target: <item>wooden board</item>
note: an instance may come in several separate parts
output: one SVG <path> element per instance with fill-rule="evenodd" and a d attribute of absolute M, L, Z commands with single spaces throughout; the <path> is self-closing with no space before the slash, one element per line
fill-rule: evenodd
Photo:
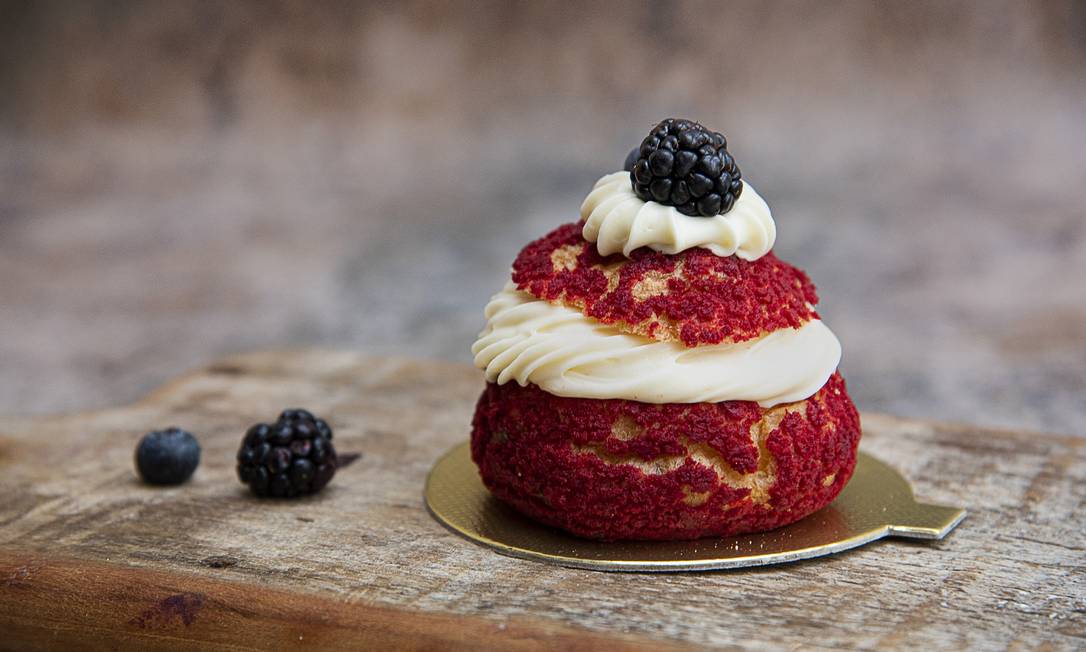
<path fill-rule="evenodd" d="M 145 649 L 235 649 L 265 647 L 451 649 L 789 647 L 945 648 L 1086 647 L 1086 440 L 985 430 L 865 414 L 863 448 L 894 465 L 913 481 L 920 500 L 968 506 L 970 518 L 945 540 L 930 544 L 888 540 L 835 556 L 777 567 L 725 572 L 660 575 L 595 573 L 503 557 L 449 534 L 427 514 L 420 499 L 424 478 L 436 456 L 466 437 L 473 403 L 483 380 L 465 365 L 398 359 L 374 359 L 342 352 L 292 352 L 238 356 L 185 376 L 133 406 L 99 412 L 37 419 L 0 418 L 0 649 L 134 647 Z M 363 456 L 340 472 L 323 495 L 291 503 L 251 499 L 234 477 L 233 457 L 244 428 L 289 406 L 304 406 L 330 418 L 339 451 Z M 173 424 L 191 429 L 203 443 L 203 463 L 191 483 L 160 490 L 139 484 L 132 469 L 133 446 L 144 431 Z"/>

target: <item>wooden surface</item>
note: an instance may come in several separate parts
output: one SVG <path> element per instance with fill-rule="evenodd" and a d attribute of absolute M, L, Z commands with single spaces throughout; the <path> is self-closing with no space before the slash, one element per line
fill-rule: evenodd
<path fill-rule="evenodd" d="M 863 447 L 912 478 L 919 500 L 966 505 L 971 515 L 948 539 L 930 544 L 888 540 L 829 558 L 755 570 L 667 575 L 594 573 L 502 557 L 451 535 L 429 517 L 420 501 L 424 477 L 435 457 L 466 437 L 474 398 L 482 386 L 478 373 L 466 366 L 401 359 L 369 359 L 353 353 L 297 352 L 238 356 L 184 377 L 130 407 L 68 416 L 0 421 L 0 649 L 128 647 L 186 649 L 273 647 L 459 649 L 732 647 L 1005 648 L 1081 649 L 1086 643 L 1086 549 L 1082 515 L 1086 500 L 1086 442 L 1071 438 L 994 431 L 865 415 Z M 233 455 L 245 426 L 289 406 L 306 406 L 331 420 L 340 453 L 361 453 L 320 496 L 293 502 L 260 502 L 248 495 L 234 477 Z M 160 490 L 139 484 L 131 467 L 134 444 L 146 429 L 174 424 L 194 430 L 204 446 L 203 463 L 190 484 Z"/>

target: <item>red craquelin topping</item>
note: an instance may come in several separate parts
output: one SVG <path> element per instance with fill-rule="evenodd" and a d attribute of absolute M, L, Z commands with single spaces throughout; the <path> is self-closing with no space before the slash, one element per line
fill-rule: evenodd
<path fill-rule="evenodd" d="M 798 327 L 819 315 L 810 307 L 817 303 L 816 289 L 804 272 L 778 259 L 772 252 L 752 262 L 734 256 L 722 257 L 698 247 L 669 256 L 644 248 L 633 251 L 630 260 L 618 254 L 602 258 L 593 245 L 581 236 L 582 223 L 569 223 L 522 249 L 513 266 L 513 280 L 519 289 L 547 301 L 562 303 L 581 310 L 585 315 L 630 332 L 666 341 L 680 341 L 688 347 L 748 340 L 781 328 Z"/>
<path fill-rule="evenodd" d="M 601 539 L 681 539 L 764 531 L 796 521 L 833 501 L 853 473 L 860 434 L 859 416 L 845 390 L 845 383 L 836 372 L 821 390 L 806 401 L 764 409 L 752 402 L 680 404 L 651 404 L 622 400 L 600 400 L 556 397 L 533 386 L 489 384 L 477 403 L 471 449 L 486 486 L 499 498 L 531 517 L 586 537 Z"/>

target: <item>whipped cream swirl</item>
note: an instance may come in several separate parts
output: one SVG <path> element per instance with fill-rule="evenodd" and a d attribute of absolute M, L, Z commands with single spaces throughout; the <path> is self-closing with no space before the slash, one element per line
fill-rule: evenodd
<path fill-rule="evenodd" d="M 753 340 L 688 348 L 677 342 L 663 342 L 628 333 L 592 319 L 571 308 L 540 300 L 508 283 L 486 306 L 487 325 L 472 348 L 475 365 L 484 370 L 488 381 L 500 384 L 516 380 L 522 386 L 531 383 L 556 396 L 602 399 L 623 399 L 652 403 L 690 403 L 738 400 L 757 401 L 763 408 L 806 399 L 819 390 L 838 366 L 842 350 L 836 336 L 819 320 L 811 320 L 799 328 L 780 329 Z"/>
<path fill-rule="evenodd" d="M 620 252 L 628 258 L 632 250 L 645 246 L 669 256 L 694 247 L 704 247 L 720 257 L 734 255 L 751 262 L 771 251 L 776 235 L 775 225 L 768 205 L 745 180 L 742 193 L 728 213 L 709 217 L 695 217 L 682 214 L 676 208 L 639 198 L 631 187 L 629 172 L 616 172 L 602 177 L 581 205 L 581 216 L 585 221 L 582 233 L 585 239 L 596 244 L 598 252 L 604 256 Z"/>

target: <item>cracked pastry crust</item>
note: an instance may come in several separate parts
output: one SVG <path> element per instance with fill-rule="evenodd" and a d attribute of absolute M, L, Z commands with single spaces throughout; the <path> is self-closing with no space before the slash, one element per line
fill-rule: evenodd
<path fill-rule="evenodd" d="M 797 328 L 817 316 L 814 307 L 818 300 L 814 285 L 802 271 L 780 260 L 771 252 L 752 262 L 733 256 L 721 257 L 699 247 L 668 256 L 643 247 L 632 252 L 630 259 L 617 254 L 602 258 L 593 245 L 581 236 L 582 223 L 569 223 L 523 248 L 513 265 L 513 280 L 519 289 L 543 300 L 569 306 L 596 320 L 619 327 L 626 332 L 665 341 L 679 341 L 688 347 L 748 340 L 782 328 Z"/>
<path fill-rule="evenodd" d="M 852 476 L 860 434 L 859 416 L 845 390 L 844 380 L 836 372 L 816 394 L 805 400 L 764 409 L 753 402 L 666 404 L 556 397 L 534 386 L 488 384 L 479 400 L 473 421 L 472 454 L 486 485 L 495 496 L 534 519 L 584 537 L 605 540 L 635 539 L 669 540 L 732 535 L 776 528 L 798 520 L 831 503 Z"/>

